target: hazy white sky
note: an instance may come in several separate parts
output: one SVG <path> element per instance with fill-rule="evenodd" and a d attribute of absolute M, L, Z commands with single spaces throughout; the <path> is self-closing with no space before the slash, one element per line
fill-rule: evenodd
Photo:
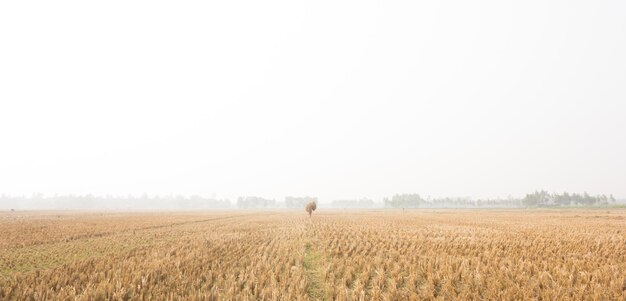
<path fill-rule="evenodd" d="M 368 196 L 376 199 L 396 193 L 417 192 L 425 196 L 515 197 L 534 190 L 604 193 L 626 198 L 626 1 L 235 1 L 0 1 L 0 191 L 11 194 L 50 193 L 140 194 L 195 193 L 233 198 L 243 194 L 277 198 L 287 195 L 315 195 L 323 201 Z"/>

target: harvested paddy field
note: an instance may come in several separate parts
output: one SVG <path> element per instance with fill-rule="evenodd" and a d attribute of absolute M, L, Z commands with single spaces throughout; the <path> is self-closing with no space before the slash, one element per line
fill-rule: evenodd
<path fill-rule="evenodd" d="M 318 209 L 310 219 L 305 211 L 249 211 L 134 213 L 102 212 L 0 212 L 0 300 L 351 300 L 511 300 L 530 299 L 555 300 L 626 300 L 626 209 L 468 210 L 332 210 Z"/>

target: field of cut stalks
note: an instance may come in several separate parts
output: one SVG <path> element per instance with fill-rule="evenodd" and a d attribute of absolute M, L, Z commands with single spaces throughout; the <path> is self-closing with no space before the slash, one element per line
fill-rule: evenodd
<path fill-rule="evenodd" d="M 237 211 L 184 213 L 0 212 L 0 300 L 456 300 L 626 300 L 626 209 L 476 210 L 426 210 L 332 211 L 319 208 L 310 219 L 304 210 L 267 212 Z"/>

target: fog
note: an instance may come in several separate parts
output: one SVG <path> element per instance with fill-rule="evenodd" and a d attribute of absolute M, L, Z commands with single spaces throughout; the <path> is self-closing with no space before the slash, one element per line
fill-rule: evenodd
<path fill-rule="evenodd" d="M 149 195 L 145 207 L 171 208 L 208 207 L 176 203 L 180 199 L 229 200 L 232 209 L 240 197 L 255 197 L 285 203 L 285 197 L 315 196 L 321 204 L 348 205 L 366 198 L 382 208 L 385 199 L 398 194 L 418 194 L 424 199 L 519 200 L 536 191 L 585 193 L 626 198 L 626 124 L 626 1 L 331 1 L 299 2 L 289 1 L 100 1 L 0 1 L 0 193 L 6 194 L 1 207 L 72 208 L 54 197 L 78 198 L 92 195 L 98 208 L 124 208 L 124 200 Z M 34 195 L 51 201 L 44 204 L 24 200 Z"/>

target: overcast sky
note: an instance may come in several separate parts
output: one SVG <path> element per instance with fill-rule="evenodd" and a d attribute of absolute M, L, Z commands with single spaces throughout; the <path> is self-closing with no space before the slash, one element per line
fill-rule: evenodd
<path fill-rule="evenodd" d="M 518 197 L 536 189 L 626 195 L 626 2 L 622 1 L 275 1 L 23 1 L 0 1 L 0 192 L 11 194 L 47 193 L 148 194 L 181 193 L 233 198 L 243 194 L 282 199 L 285 195 L 314 195 L 325 201 L 367 196 L 376 199 L 396 193 L 417 192 L 425 196 Z"/>

